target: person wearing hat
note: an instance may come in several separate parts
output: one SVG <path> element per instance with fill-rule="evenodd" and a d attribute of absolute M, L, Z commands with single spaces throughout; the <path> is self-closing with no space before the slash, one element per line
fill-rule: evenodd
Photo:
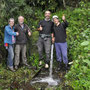
<path fill-rule="evenodd" d="M 68 26 L 68 22 L 66 20 L 64 14 L 62 17 L 63 22 L 61 23 L 59 20 L 58 16 L 56 15 L 53 16 L 54 27 L 54 31 L 52 39 L 53 44 L 55 41 L 56 54 L 57 60 L 59 63 L 59 71 L 61 69 L 61 65 L 62 59 L 63 57 L 63 62 L 65 65 L 65 69 L 68 69 L 67 64 L 68 66 L 68 62 L 67 51 L 67 46 L 66 37 L 67 37 L 66 33 L 66 29 Z M 62 57 L 61 59 L 61 55 L 62 53 Z"/>

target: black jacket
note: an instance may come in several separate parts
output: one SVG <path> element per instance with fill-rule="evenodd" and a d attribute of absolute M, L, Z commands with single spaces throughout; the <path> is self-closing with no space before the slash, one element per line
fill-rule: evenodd
<path fill-rule="evenodd" d="M 54 25 L 54 30 L 55 42 L 58 43 L 62 43 L 66 42 L 66 36 L 67 38 L 66 31 L 66 27 L 68 27 L 68 22 L 66 21 L 62 23 L 58 25 L 59 26 Z"/>
<path fill-rule="evenodd" d="M 39 34 L 46 34 L 47 35 L 52 33 L 53 31 L 53 23 L 50 19 L 49 21 L 42 20 L 39 22 L 38 29 L 40 26 L 41 25 L 43 29 L 42 31 L 39 31 Z"/>
<path fill-rule="evenodd" d="M 15 31 L 18 32 L 19 32 L 19 36 L 16 37 L 16 44 L 26 44 L 27 42 L 28 29 L 30 32 L 30 29 L 25 23 L 23 29 L 18 23 L 15 27 Z"/>

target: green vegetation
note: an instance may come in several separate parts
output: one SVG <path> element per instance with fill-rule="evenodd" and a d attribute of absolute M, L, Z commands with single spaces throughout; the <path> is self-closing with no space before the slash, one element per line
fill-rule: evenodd
<path fill-rule="evenodd" d="M 33 72 L 33 71 L 29 69 L 24 67 L 20 68 L 17 72 L 13 73 L 10 71 L 6 70 L 5 61 L 6 63 L 6 56 L 5 58 L 6 52 L 3 44 L 4 30 L 4 26 L 7 25 L 8 18 L 13 17 L 15 18 L 15 22 L 17 23 L 17 18 L 19 15 L 23 15 L 25 18 L 25 23 L 26 23 L 31 27 L 32 31 L 32 36 L 29 41 L 28 44 L 28 48 L 32 49 L 31 50 L 31 55 L 33 56 L 29 56 L 27 53 L 28 57 L 28 62 L 32 64 L 31 65 L 38 67 L 38 59 L 36 43 L 38 38 L 38 33 L 36 30 L 37 24 L 40 20 L 44 18 L 43 16 L 45 10 L 49 9 L 53 12 L 52 15 L 56 15 L 55 14 L 59 16 L 61 22 L 61 18 L 63 14 L 65 14 L 68 22 L 69 22 L 69 26 L 67 29 L 67 35 L 68 49 L 69 49 L 68 53 L 69 61 L 73 61 L 73 65 L 71 65 L 71 68 L 67 74 L 65 75 L 66 79 L 66 84 L 72 87 L 76 90 L 89 90 L 90 88 L 90 28 L 89 22 L 90 20 L 89 15 L 90 17 L 90 8 L 89 10 L 90 2 L 89 4 L 88 0 L 79 0 L 82 2 L 74 2 L 78 0 L 66 0 L 67 9 L 63 9 L 63 5 L 62 1 L 64 0 L 61 0 L 61 2 L 56 2 L 56 0 L 49 0 L 47 2 L 44 0 L 30 0 L 32 1 L 26 0 L 1 0 L 0 3 L 0 62 L 2 62 L 2 64 L 0 64 L 0 87 L 5 88 L 9 87 L 10 85 L 14 80 L 20 82 L 26 82 L 30 79 Z M 48 7 L 47 5 L 48 2 Z M 58 1 L 60 0 L 57 0 Z"/>
<path fill-rule="evenodd" d="M 76 90 L 86 90 L 84 89 L 89 90 L 90 88 L 90 32 L 89 17 L 90 15 L 88 7 L 90 4 L 90 3 L 88 4 L 84 4 L 82 1 L 81 6 L 81 7 L 76 9 L 72 11 L 71 16 L 69 11 L 69 13 L 70 19 L 68 19 L 70 24 L 69 28 L 67 29 L 68 37 L 69 53 L 69 59 L 70 57 L 73 61 L 73 65 L 71 67 L 70 71 L 67 73 L 66 78 L 68 79 L 70 86 L 71 86 Z"/>
<path fill-rule="evenodd" d="M 68 54 L 69 52 L 68 58 L 69 56 L 69 61 L 73 61 L 73 65 L 72 65 L 70 70 L 65 76 L 67 80 L 67 82 L 66 83 L 73 87 L 76 90 L 86 90 L 84 89 L 89 90 L 90 88 L 90 30 L 89 19 L 89 15 L 90 15 L 88 6 L 90 6 L 90 3 L 86 4 L 83 3 L 85 2 L 81 2 L 79 8 L 77 8 L 71 11 L 70 7 L 69 9 L 68 7 L 67 10 L 63 11 L 64 10 L 54 13 L 55 14 L 59 16 L 61 18 L 62 15 L 65 14 L 69 23 L 69 27 L 67 29 L 67 39 L 69 51 Z"/>
<path fill-rule="evenodd" d="M 30 80 L 33 76 L 34 75 L 34 71 L 25 67 L 20 68 L 17 72 L 12 72 L 8 70 L 7 70 L 5 66 L 3 67 L 4 66 L 0 64 L 0 90 L 7 89 L 9 89 L 11 85 L 11 84 L 15 83 L 19 83 L 16 85 L 20 85 L 19 84 L 21 85 L 23 83 L 27 83 L 29 80 L 30 82 Z M 18 87 L 19 86 L 17 86 L 17 87 Z"/>

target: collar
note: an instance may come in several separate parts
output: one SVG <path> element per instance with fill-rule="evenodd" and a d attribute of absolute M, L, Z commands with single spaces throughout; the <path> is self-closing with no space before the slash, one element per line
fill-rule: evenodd
<path fill-rule="evenodd" d="M 20 24 L 17 25 L 22 26 Z M 22 24 L 23 26 L 25 25 L 23 24 Z"/>
<path fill-rule="evenodd" d="M 10 23 L 9 25 L 8 23 L 8 27 L 11 29 Z M 14 25 L 13 28 L 14 30 Z"/>
<path fill-rule="evenodd" d="M 45 17 L 45 21 L 50 21 L 50 19 L 47 20 Z"/>

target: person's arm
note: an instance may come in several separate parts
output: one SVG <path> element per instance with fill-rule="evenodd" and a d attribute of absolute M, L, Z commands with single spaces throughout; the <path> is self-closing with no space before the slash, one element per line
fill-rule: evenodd
<path fill-rule="evenodd" d="M 52 34 L 54 31 L 54 23 L 52 21 L 51 32 Z"/>
<path fill-rule="evenodd" d="M 63 24 L 64 28 L 67 28 L 68 26 L 68 22 L 67 21 L 63 21 L 62 26 Z"/>
<path fill-rule="evenodd" d="M 68 27 L 68 21 L 67 23 L 66 19 L 64 15 L 62 17 L 63 23 L 62 24 L 66 30 L 66 27 Z"/>
<path fill-rule="evenodd" d="M 28 35 L 31 36 L 31 29 L 27 26 L 29 25 L 26 25 L 27 29 Z"/>
<path fill-rule="evenodd" d="M 38 31 L 42 31 L 43 30 L 42 25 L 41 26 L 42 21 L 40 21 L 37 28 Z"/>
<path fill-rule="evenodd" d="M 14 30 L 16 33 L 18 29 L 17 30 L 17 25 L 15 25 Z"/>
<path fill-rule="evenodd" d="M 52 39 L 52 43 L 56 42 L 55 41 L 55 36 L 53 32 L 51 35 Z"/>
<path fill-rule="evenodd" d="M 17 32 L 13 32 L 7 25 L 5 28 L 6 32 L 10 35 L 12 35 L 16 36 L 17 34 Z"/>
<path fill-rule="evenodd" d="M 52 33 L 51 31 L 52 43 L 56 42 L 55 41 L 55 37 L 54 26 L 54 22 L 52 25 Z"/>

